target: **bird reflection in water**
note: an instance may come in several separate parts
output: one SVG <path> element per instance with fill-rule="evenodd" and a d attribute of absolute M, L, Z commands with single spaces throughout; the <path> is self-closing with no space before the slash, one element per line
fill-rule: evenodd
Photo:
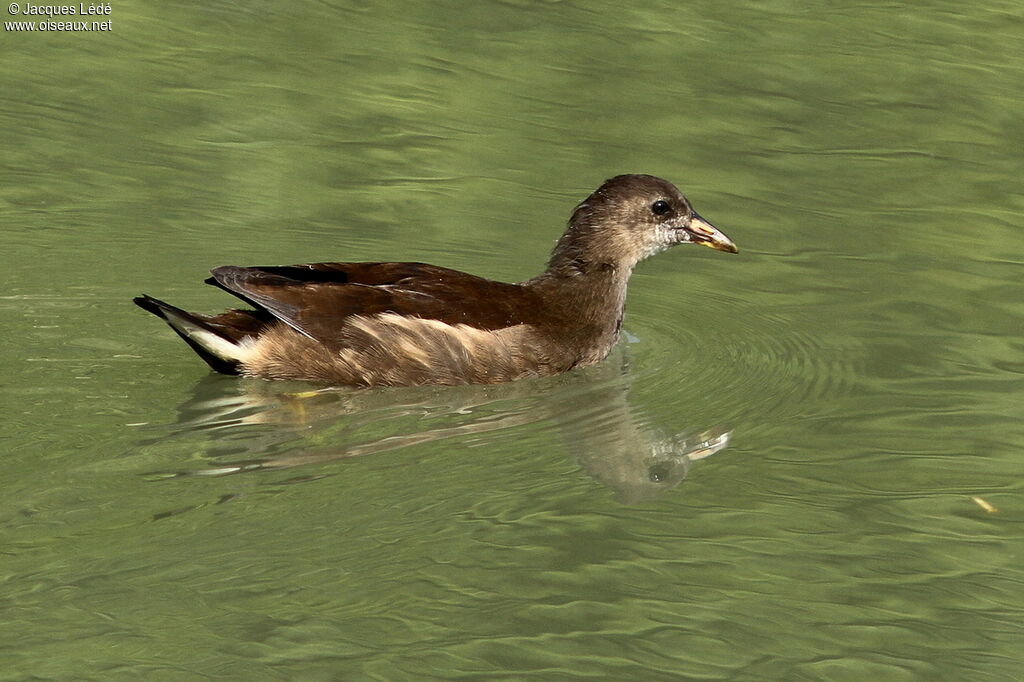
<path fill-rule="evenodd" d="M 632 376 L 623 357 L 618 360 L 556 377 L 502 385 L 387 389 L 310 389 L 310 385 L 231 380 L 213 375 L 205 377 L 194 387 L 193 396 L 180 406 L 175 436 L 203 438 L 208 467 L 148 473 L 149 480 L 194 476 L 218 476 L 303 467 L 299 480 L 321 477 L 317 466 L 343 459 L 373 455 L 446 439 L 472 439 L 472 445 L 481 446 L 480 436 L 498 439 L 504 430 L 531 424 L 557 434 L 587 475 L 613 490 L 618 501 L 629 504 L 652 499 L 679 485 L 686 476 L 692 463 L 724 449 L 730 441 L 730 432 L 722 427 L 694 429 L 671 436 L 648 424 L 627 399 Z"/>

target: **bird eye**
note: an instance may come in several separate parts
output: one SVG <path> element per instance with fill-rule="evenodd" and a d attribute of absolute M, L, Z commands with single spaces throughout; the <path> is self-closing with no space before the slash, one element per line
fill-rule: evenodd
<path fill-rule="evenodd" d="M 663 200 L 659 200 L 654 202 L 651 206 L 651 210 L 654 214 L 659 216 L 663 216 L 667 214 L 671 211 L 671 206 L 667 201 Z"/>

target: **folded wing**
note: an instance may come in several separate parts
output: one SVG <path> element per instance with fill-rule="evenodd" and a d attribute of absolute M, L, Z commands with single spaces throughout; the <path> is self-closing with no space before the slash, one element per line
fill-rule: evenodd
<path fill-rule="evenodd" d="M 220 287 L 290 326 L 301 333 L 329 345 L 336 339 L 347 318 L 357 315 L 370 316 L 387 313 L 437 320 L 450 324 L 465 324 L 481 329 L 492 330 L 530 322 L 531 312 L 538 309 L 530 299 L 531 293 L 517 285 L 489 280 L 446 268 L 419 263 L 318 263 L 289 266 L 247 267 L 225 266 L 214 269 L 207 283 Z"/>

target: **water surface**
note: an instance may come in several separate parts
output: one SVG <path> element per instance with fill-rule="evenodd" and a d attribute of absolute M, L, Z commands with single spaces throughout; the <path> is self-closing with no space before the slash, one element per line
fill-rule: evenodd
<path fill-rule="evenodd" d="M 835 5 L 827 9 L 752 3 L 507 3 L 373 6 L 339 2 L 153 4 L 124 0 L 112 4 L 110 33 L 4 33 L 0 66 L 0 216 L 7 285 L 0 295 L 4 462 L 1 665 L 3 679 L 406 679 L 436 677 L 797 680 L 1007 680 L 1024 664 L 1021 473 L 1024 353 L 1020 175 L 1024 169 L 1024 16 L 1012 2 Z M 561 377 L 502 386 L 330 392 L 303 398 L 309 386 L 212 377 L 168 329 L 129 303 L 142 291 L 202 312 L 232 305 L 228 296 L 200 283 L 209 267 L 337 260 L 422 260 L 512 282 L 536 275 L 575 202 L 619 172 L 653 172 L 679 184 L 701 212 L 740 244 L 739 257 L 679 247 L 641 265 L 632 279 L 623 342 L 603 365 Z"/>

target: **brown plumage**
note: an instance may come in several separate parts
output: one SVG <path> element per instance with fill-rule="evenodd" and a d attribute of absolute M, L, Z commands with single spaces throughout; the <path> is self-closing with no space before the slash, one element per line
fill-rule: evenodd
<path fill-rule="evenodd" d="M 302 379 L 341 385 L 380 386 L 506 382 L 525 377 L 551 375 L 603 360 L 618 339 L 628 279 L 635 265 L 644 258 L 676 244 L 697 243 L 734 254 L 738 250 L 727 237 L 697 215 L 678 189 L 667 181 L 648 175 L 619 175 L 607 181 L 576 208 L 542 275 L 518 284 L 498 282 L 441 267 L 419 263 L 327 263 L 266 267 L 218 267 L 206 281 L 244 300 L 253 309 L 231 310 L 212 316 L 189 313 L 146 295 L 133 300 L 137 305 L 161 317 L 216 371 L 270 379 Z"/>

